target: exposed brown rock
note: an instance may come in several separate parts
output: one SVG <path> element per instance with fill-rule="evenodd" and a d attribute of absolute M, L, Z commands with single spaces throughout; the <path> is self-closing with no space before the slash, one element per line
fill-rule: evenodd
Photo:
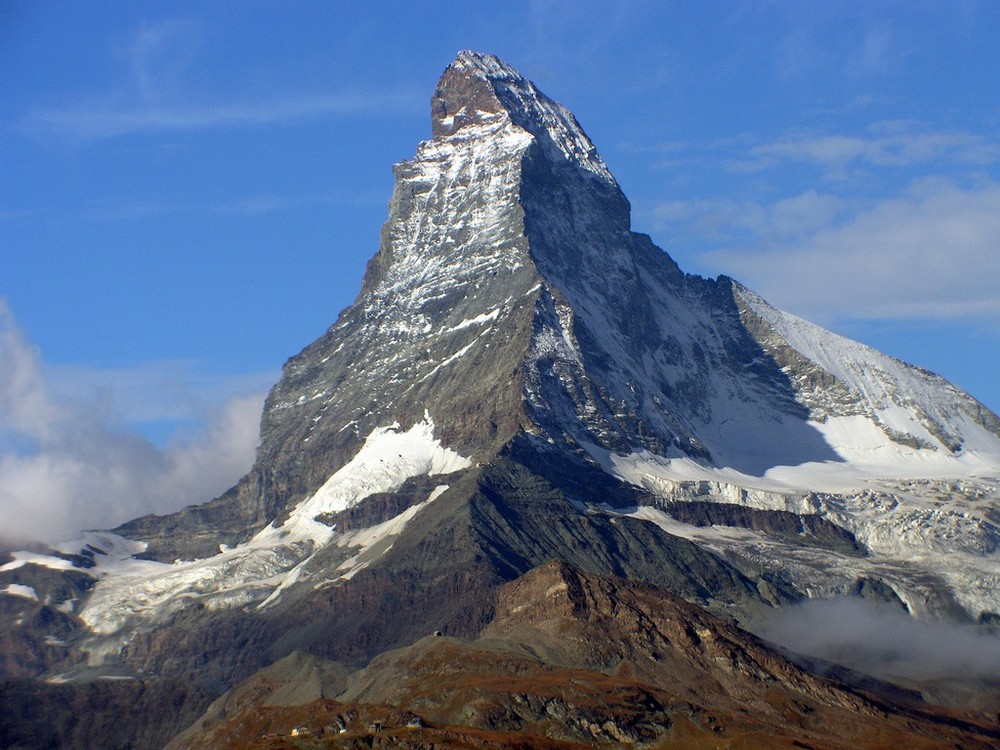
<path fill-rule="evenodd" d="M 170 748 L 345 748 L 368 747 L 487 749 L 497 747 L 548 748 L 615 747 L 679 748 L 813 748 L 820 750 L 859 748 L 990 748 L 1000 741 L 1000 728 L 955 715 L 905 709 L 806 673 L 755 637 L 689 603 L 645 583 L 585 575 L 562 563 L 552 562 L 502 587 L 494 620 L 476 641 L 430 636 L 409 647 L 381 655 L 351 678 L 349 688 L 336 698 L 281 709 L 266 705 L 267 699 L 245 706 L 201 733 L 188 733 Z"/>

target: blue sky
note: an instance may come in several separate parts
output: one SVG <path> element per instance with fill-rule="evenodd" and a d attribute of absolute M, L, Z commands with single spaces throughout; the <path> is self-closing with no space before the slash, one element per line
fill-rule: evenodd
<path fill-rule="evenodd" d="M 648 233 L 690 273 L 735 276 L 779 306 L 946 377 L 1000 411 L 1000 4 L 993 2 L 580 2 L 435 3 L 257 2 L 5 2 L 0 7 L 0 457 L 0 523 L 47 497 L 69 497 L 78 523 L 120 521 L 135 512 L 173 507 L 222 490 L 250 463 L 260 399 L 286 359 L 322 333 L 355 296 L 366 260 L 375 252 L 392 185 L 391 164 L 412 156 L 417 142 L 430 136 L 428 104 L 435 81 L 460 48 L 497 53 L 576 113 L 633 203 L 633 228 Z M 220 457 L 209 477 L 195 455 Z M 136 501 L 137 486 L 164 485 Z"/>

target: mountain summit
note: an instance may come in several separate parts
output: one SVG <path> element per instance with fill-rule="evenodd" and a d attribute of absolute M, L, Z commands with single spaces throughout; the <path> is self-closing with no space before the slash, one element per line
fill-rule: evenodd
<path fill-rule="evenodd" d="M 737 619 L 803 598 L 859 592 L 898 602 L 914 613 L 987 620 L 999 614 L 1000 419 L 941 378 L 780 311 L 734 280 L 686 275 L 648 236 L 631 231 L 629 203 L 574 116 L 497 57 L 463 51 L 444 72 L 431 99 L 433 139 L 420 143 L 414 159 L 397 164 L 389 214 L 356 298 L 325 334 L 287 362 L 264 407 L 258 458 L 251 472 L 222 497 L 166 517 L 148 516 L 63 548 L 54 556 L 18 552 L 0 571 L 18 586 L 52 587 L 51 605 L 74 613 L 78 657 L 61 651 L 42 660 L 48 670 L 84 659 L 90 667 L 231 682 L 299 648 L 355 665 L 435 630 L 472 638 L 493 618 L 499 586 L 554 558 L 590 574 L 639 578 Z M 72 567 L 91 583 L 58 588 L 44 576 Z"/>

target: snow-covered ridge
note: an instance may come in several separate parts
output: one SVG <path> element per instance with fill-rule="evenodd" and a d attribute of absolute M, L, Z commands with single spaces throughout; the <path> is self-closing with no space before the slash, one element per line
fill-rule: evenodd
<path fill-rule="evenodd" d="M 100 578 L 79 615 L 98 637 L 88 647 L 94 661 L 114 655 L 134 630 L 197 603 L 211 609 L 273 602 L 292 584 L 309 578 L 308 561 L 321 548 L 332 543 L 344 548 L 346 560 L 337 573 L 345 579 L 372 560 L 359 558 L 382 540 L 398 535 L 413 516 L 443 493 L 447 486 L 438 486 L 425 501 L 372 528 L 343 533 L 315 519 L 319 515 L 349 508 L 373 494 L 396 490 L 410 477 L 451 473 L 472 466 L 470 460 L 445 447 L 434 436 L 434 423 L 428 413 L 423 421 L 402 432 L 397 424 L 373 430 L 355 457 L 332 476 L 315 494 L 299 503 L 281 526 L 272 523 L 244 544 L 222 550 L 214 557 L 170 564 L 133 558 L 145 545 L 106 533 L 90 534 L 85 540 L 60 546 L 77 553 L 86 543 L 101 549 L 90 572 Z M 64 569 L 71 565 L 63 559 L 20 552 L 5 568 L 31 563 Z"/>
<path fill-rule="evenodd" d="M 459 53 L 451 68 L 465 77 L 474 76 L 488 83 L 493 89 L 501 105 L 507 112 L 514 124 L 533 134 L 547 154 L 556 164 L 564 160 L 574 162 L 601 179 L 617 187 L 617 183 L 592 143 L 569 110 L 546 96 L 529 80 L 497 57 L 466 50 Z"/>
<path fill-rule="evenodd" d="M 789 347 L 832 378 L 849 392 L 854 405 L 839 416 L 867 416 L 891 441 L 935 451 L 975 455 L 982 462 L 1000 467 L 1000 421 L 978 402 L 939 376 L 896 359 L 773 307 L 752 291 L 736 285 L 737 296 Z M 873 436 L 856 434 L 856 430 L 842 422 L 839 426 L 831 425 L 827 435 L 848 451 L 871 444 Z M 806 404 L 828 414 L 837 412 L 827 404 L 817 403 L 824 395 L 801 387 L 799 397 Z M 765 340 L 762 345 L 773 350 L 773 343 Z M 788 367 L 791 376 L 797 375 Z"/>

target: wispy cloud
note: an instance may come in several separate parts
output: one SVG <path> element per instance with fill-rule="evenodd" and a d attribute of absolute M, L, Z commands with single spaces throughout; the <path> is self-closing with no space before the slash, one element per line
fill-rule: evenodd
<path fill-rule="evenodd" d="M 197 24 L 183 19 L 139 27 L 119 52 L 124 67 L 123 76 L 125 83 L 106 91 L 85 92 L 71 103 L 36 108 L 20 122 L 22 131 L 32 136 L 54 137 L 74 141 L 104 140 L 129 135 L 196 131 L 241 126 L 256 126 L 325 119 L 352 115 L 411 109 L 424 101 L 421 92 L 399 90 L 275 93 L 252 91 L 240 97 L 214 95 L 196 83 L 195 69 L 201 49 L 201 29 Z"/>
<path fill-rule="evenodd" d="M 247 195 L 213 203 L 194 203 L 183 200 L 168 201 L 144 200 L 100 203 L 85 211 L 80 218 L 98 221 L 120 221 L 140 220 L 155 216 L 180 215 L 263 215 L 328 206 L 383 206 L 385 202 L 385 193 L 342 189 L 319 193 L 263 193 Z"/>
<path fill-rule="evenodd" d="M 213 204 L 207 208 L 211 213 L 252 215 L 276 213 L 282 211 L 335 205 L 346 206 L 385 206 L 386 198 L 384 193 L 372 191 L 368 192 L 345 189 L 323 193 L 261 194 L 243 197 L 229 201 Z"/>
<path fill-rule="evenodd" d="M 763 244 L 785 239 L 796 239 L 834 224 L 851 209 L 851 203 L 841 197 L 809 189 L 801 194 L 776 200 L 768 204 L 755 201 L 724 198 L 664 201 L 654 205 L 649 212 L 656 226 L 661 229 L 677 230 L 721 243 L 746 242 L 751 235 L 757 243 Z"/>
<path fill-rule="evenodd" d="M 930 178 L 913 182 L 903 194 L 868 204 L 806 194 L 792 200 L 759 207 L 747 218 L 748 212 L 729 220 L 728 227 L 755 221 L 750 241 L 704 254 L 703 259 L 712 267 L 746 281 L 778 305 L 810 318 L 821 320 L 912 318 L 966 319 L 993 326 L 1000 320 L 1000 287 L 996 282 L 1000 265 L 1000 182 L 986 181 L 967 186 L 945 178 Z"/>
<path fill-rule="evenodd" d="M 877 14 L 847 10 L 835 4 L 820 6 L 790 4 L 773 7 L 769 10 L 777 15 L 774 26 L 786 29 L 775 41 L 772 56 L 775 73 L 780 81 L 813 83 L 826 77 L 836 76 L 867 83 L 872 79 L 894 74 L 899 71 L 918 50 L 899 27 L 879 20 Z M 759 3 L 753 8 L 759 12 Z"/>
<path fill-rule="evenodd" d="M 235 374 L 204 372 L 194 360 L 159 360 L 125 367 L 103 368 L 75 365 L 42 366 L 41 373 L 48 390 L 63 399 L 81 405 L 88 405 L 108 424 L 129 426 L 153 421 L 174 422 L 202 421 L 223 407 L 234 394 L 255 394 L 267 392 L 280 376 L 280 372 L 239 373 Z"/>
<path fill-rule="evenodd" d="M 63 391 L 56 385 L 70 373 L 49 381 L 39 351 L 29 343 L 5 303 L 0 299 L 0 528 L 5 536 L 52 541 L 71 535 L 84 528 L 107 528 L 146 512 L 167 512 L 214 497 L 233 484 L 251 466 L 257 444 L 263 394 L 249 391 L 223 399 L 219 382 L 174 388 L 192 393 L 162 394 L 169 377 L 154 378 L 151 367 L 119 374 L 93 395 Z M 202 430 L 160 448 L 123 425 L 123 419 L 174 416 L 196 412 L 206 424 Z"/>
<path fill-rule="evenodd" d="M 917 132 L 905 123 L 884 123 L 872 128 L 877 132 L 861 135 L 821 134 L 802 134 L 751 147 L 745 157 L 734 160 L 732 166 L 739 171 L 757 171 L 793 163 L 809 164 L 825 169 L 828 177 L 843 178 L 850 167 L 859 166 L 904 168 L 943 162 L 967 166 L 983 166 L 1000 162 L 1000 144 L 979 134 L 964 132 Z"/>
<path fill-rule="evenodd" d="M 163 98 L 177 94 L 188 71 L 198 58 L 202 43 L 203 30 L 200 24 L 189 19 L 168 19 L 155 23 L 142 25 L 134 33 L 119 55 L 126 63 L 128 72 L 141 102 L 151 104 Z"/>
<path fill-rule="evenodd" d="M 189 104 L 151 106 L 143 104 L 124 106 L 85 105 L 80 107 L 46 109 L 34 111 L 24 122 L 25 130 L 75 140 L 103 140 L 127 135 L 214 129 L 237 125 L 266 125 L 285 122 L 313 120 L 354 114 L 383 112 L 388 110 L 411 109 L 421 98 L 410 92 L 381 92 L 374 94 L 308 94 L 251 102 Z"/>

